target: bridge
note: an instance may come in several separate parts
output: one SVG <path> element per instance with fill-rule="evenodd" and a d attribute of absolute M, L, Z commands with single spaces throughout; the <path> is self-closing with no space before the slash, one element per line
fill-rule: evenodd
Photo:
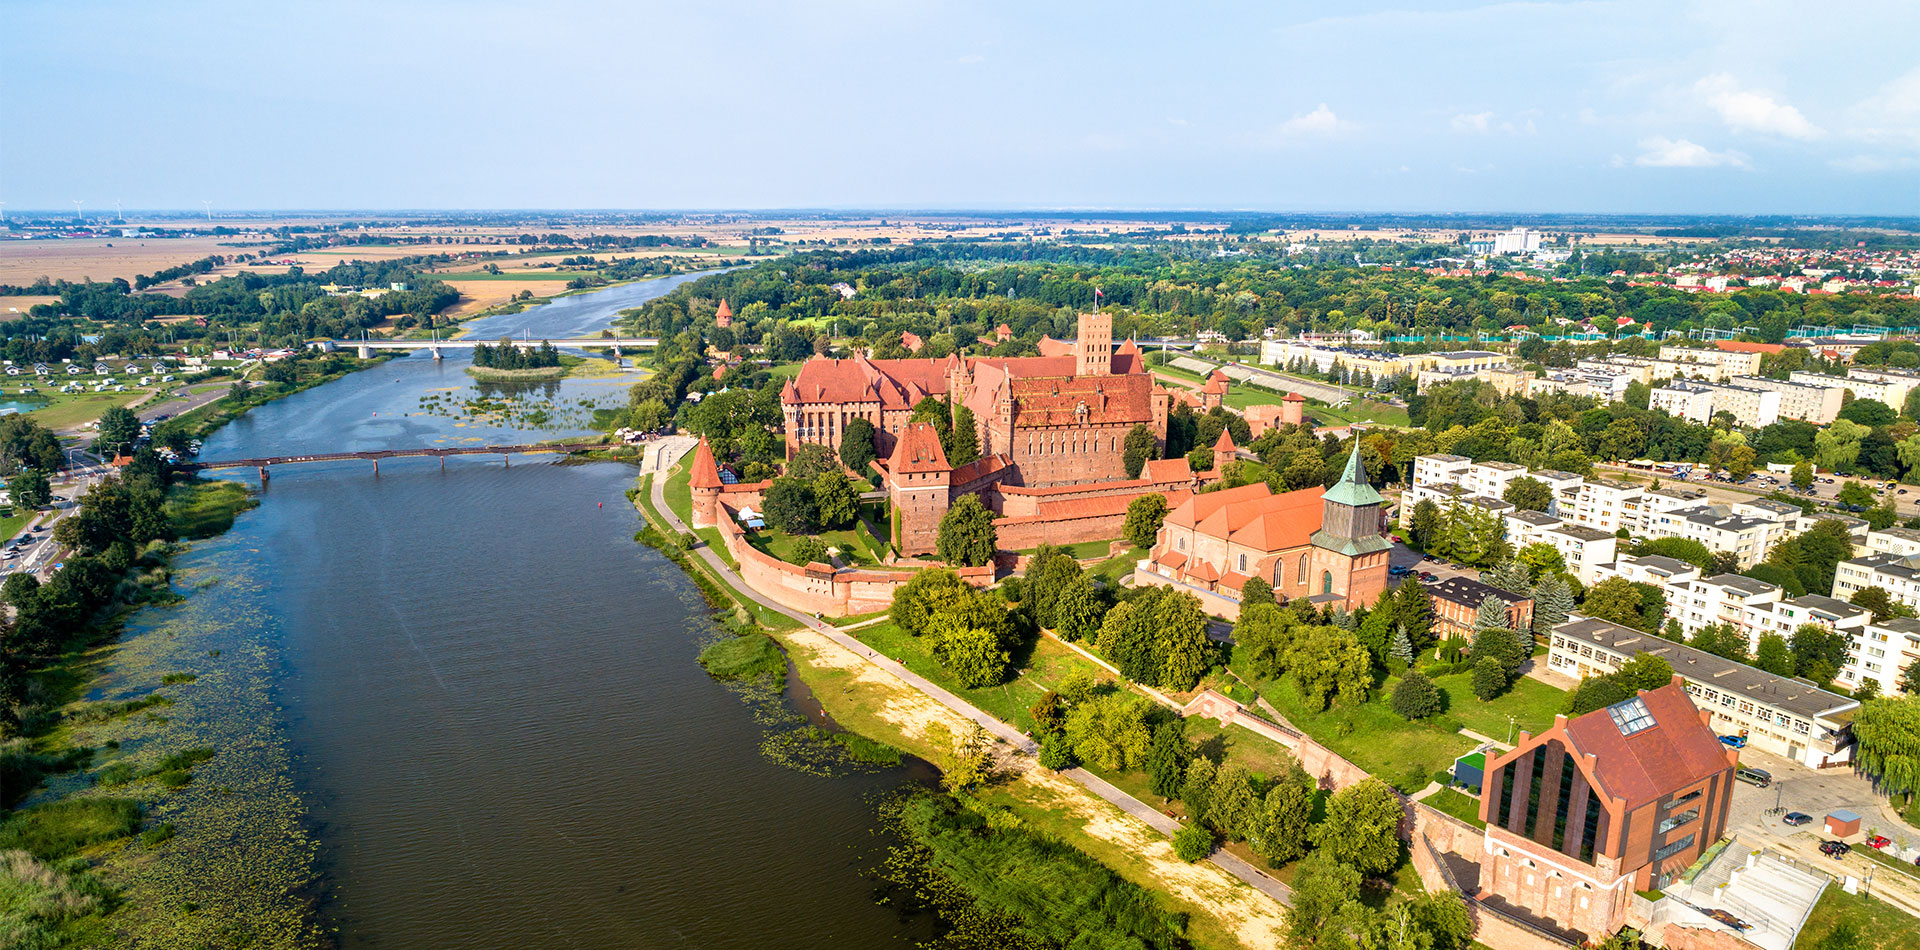
<path fill-rule="evenodd" d="M 478 345 L 498 345 L 498 341 L 474 338 L 451 340 L 414 340 L 380 339 L 344 340 L 321 339 L 308 341 L 308 347 L 325 353 L 352 348 L 361 359 L 371 358 L 375 351 L 388 350 L 414 351 L 424 349 L 430 351 L 434 359 L 443 359 L 443 351 L 449 349 L 472 349 Z M 616 358 L 622 355 L 622 349 L 648 349 L 658 346 L 658 338 L 602 337 L 542 340 L 530 339 L 509 339 L 508 344 L 521 349 L 531 349 L 550 342 L 556 347 L 582 349 L 593 348 L 610 349 Z"/>
<path fill-rule="evenodd" d="M 207 462 L 199 461 L 185 463 L 180 467 L 191 472 L 256 467 L 263 483 L 269 479 L 269 468 L 274 465 L 281 465 L 352 460 L 372 460 L 375 475 L 379 470 L 379 460 L 388 458 L 439 457 L 444 471 L 444 457 L 468 455 L 499 455 L 510 464 L 510 456 L 514 454 L 570 453 L 610 447 L 605 442 L 555 443 L 397 449 L 227 460 Z"/>

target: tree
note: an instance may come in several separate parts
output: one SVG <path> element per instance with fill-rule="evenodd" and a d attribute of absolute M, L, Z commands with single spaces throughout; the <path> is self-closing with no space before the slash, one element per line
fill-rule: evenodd
<path fill-rule="evenodd" d="M 1873 491 L 1858 481 L 1848 480 L 1838 492 L 1837 499 L 1842 505 L 1851 505 L 1870 506 L 1875 503 L 1876 499 Z"/>
<path fill-rule="evenodd" d="M 968 494 L 957 500 L 943 517 L 939 526 L 936 546 L 939 557 L 950 564 L 965 566 L 981 566 L 991 561 L 996 547 L 996 533 L 991 514 L 981 503 L 976 495 Z"/>
<path fill-rule="evenodd" d="M 1554 499 L 1551 488 L 1545 482 L 1526 476 L 1521 476 L 1511 480 L 1501 496 L 1503 500 L 1523 510 L 1542 512 L 1548 511 Z"/>
<path fill-rule="evenodd" d="M 1122 530 L 1123 537 L 1135 546 L 1141 548 L 1150 548 L 1154 545 L 1168 510 L 1165 496 L 1158 493 L 1149 493 L 1138 496 L 1128 504 Z"/>
<path fill-rule="evenodd" d="M 1404 625 L 1397 625 L 1390 640 L 1389 652 L 1392 657 L 1407 667 L 1411 667 L 1414 662 L 1415 652 L 1408 634 Z"/>
<path fill-rule="evenodd" d="M 1077 561 L 1072 555 L 1044 543 L 1035 553 L 1029 563 L 1022 600 L 1034 622 L 1043 629 L 1058 629 L 1057 607 L 1060 597 L 1070 585 L 1081 578 L 1083 572 Z"/>
<path fill-rule="evenodd" d="M 1714 623 L 1700 628 L 1688 641 L 1688 645 L 1711 654 L 1742 663 L 1747 661 L 1747 641 L 1745 633 L 1726 623 Z"/>
<path fill-rule="evenodd" d="M 1330 625 L 1299 629 L 1287 657 L 1287 665 L 1304 699 L 1315 708 L 1325 710 L 1336 700 L 1344 704 L 1365 702 L 1372 685 L 1372 659 L 1354 633 Z"/>
<path fill-rule="evenodd" d="M 1496 698 L 1504 692 L 1509 684 L 1509 679 L 1504 665 L 1498 657 L 1489 655 L 1473 660 L 1471 686 L 1476 697 L 1483 702 L 1488 702 Z"/>
<path fill-rule="evenodd" d="M 786 474 L 811 484 L 820 474 L 840 472 L 840 465 L 831 449 L 823 445 L 808 443 L 799 446 L 787 464 Z"/>
<path fill-rule="evenodd" d="M 1909 695 L 1920 693 L 1920 660 L 1916 660 L 1902 669 L 1900 678 L 1897 685 L 1901 692 Z"/>
<path fill-rule="evenodd" d="M 1894 525 L 1900 518 L 1896 507 L 1895 498 L 1892 494 L 1886 494 L 1881 497 L 1879 503 L 1870 508 L 1864 515 L 1871 530 L 1883 530 Z"/>
<path fill-rule="evenodd" d="M 1075 706 L 1068 716 L 1064 734 L 1077 757 L 1107 771 L 1134 771 L 1145 758 L 1152 742 L 1148 721 L 1151 703 L 1146 697 L 1122 690 L 1094 697 Z"/>
<path fill-rule="evenodd" d="M 1911 617 L 1915 614 L 1911 607 L 1894 602 L 1886 590 L 1877 586 L 1869 586 L 1854 593 L 1849 602 L 1853 605 L 1867 609 L 1872 613 L 1871 622 L 1878 624 L 1894 617 Z"/>
<path fill-rule="evenodd" d="M 1753 660 L 1753 665 L 1770 673 L 1781 676 L 1793 676 L 1795 663 L 1787 640 L 1777 634 L 1768 633 L 1760 636 Z"/>
<path fill-rule="evenodd" d="M 1403 817 L 1402 806 L 1390 787 L 1377 777 L 1369 777 L 1337 793 L 1328 800 L 1325 819 L 1315 828 L 1315 846 L 1327 852 L 1336 860 L 1366 875 L 1384 874 L 1398 864 L 1400 841 L 1397 830 Z"/>
<path fill-rule="evenodd" d="M 909 422 L 924 422 L 930 424 L 935 430 L 944 448 L 951 439 L 952 415 L 948 405 L 943 399 L 928 395 L 915 405 L 910 415 Z"/>
<path fill-rule="evenodd" d="M 1212 826 L 1224 838 L 1231 841 L 1246 840 L 1249 832 L 1258 833 L 1257 823 L 1261 817 L 1262 805 L 1253 777 L 1243 766 L 1233 765 L 1220 771 L 1216 779 L 1209 811 L 1209 819 Z"/>
<path fill-rule="evenodd" d="M 1872 428 L 1889 426 L 1898 420 L 1897 413 L 1885 403 L 1870 399 L 1856 399 L 1839 413 L 1839 418 Z"/>
<path fill-rule="evenodd" d="M 1542 578 L 1562 573 L 1567 569 L 1563 555 L 1550 544 L 1543 542 L 1535 542 L 1524 547 L 1516 553 L 1516 560 L 1527 569 L 1528 581 L 1539 582 Z"/>
<path fill-rule="evenodd" d="M 1613 705 L 1629 698 L 1633 695 L 1610 676 L 1584 677 L 1569 698 L 1567 709 L 1569 716 L 1577 716 Z"/>
<path fill-rule="evenodd" d="M 1588 590 L 1583 610 L 1588 615 L 1625 626 L 1640 628 L 1643 622 L 1641 593 L 1632 582 L 1622 577 L 1614 577 L 1600 582 Z"/>
<path fill-rule="evenodd" d="M 1078 766 L 1079 762 L 1064 734 L 1048 734 L 1042 739 L 1038 756 L 1038 762 L 1042 767 L 1055 771 L 1061 771 Z"/>
<path fill-rule="evenodd" d="M 1256 576 L 1250 578 L 1243 584 L 1241 594 L 1241 605 L 1243 610 L 1249 606 L 1260 604 L 1275 604 L 1275 599 L 1272 587 L 1265 579 Z"/>
<path fill-rule="evenodd" d="M 1151 744 L 1146 760 L 1150 791 L 1164 798 L 1174 798 L 1178 796 L 1187 768 L 1193 757 L 1192 747 L 1184 737 L 1183 721 L 1176 719 L 1161 724 L 1154 729 Z"/>
<path fill-rule="evenodd" d="M 907 583 L 897 590 L 889 610 L 889 620 L 913 637 L 928 633 L 930 618 L 965 599 L 972 591 L 951 571 L 935 569 L 917 572 Z"/>
<path fill-rule="evenodd" d="M 950 465 L 957 467 L 978 460 L 980 456 L 978 430 L 974 413 L 965 405 L 955 407 L 950 433 L 943 440 L 943 446 Z"/>
<path fill-rule="evenodd" d="M 1499 563 L 1482 573 L 1482 582 L 1494 587 L 1528 598 L 1532 598 L 1532 590 L 1530 570 L 1516 559 L 1509 559 Z"/>
<path fill-rule="evenodd" d="M 1556 575 L 1549 577 L 1540 584 L 1536 591 L 1533 618 L 1533 633 L 1541 637 L 1550 636 L 1554 628 L 1566 622 L 1575 606 L 1572 590 L 1564 579 Z"/>
<path fill-rule="evenodd" d="M 98 436 L 94 444 L 96 451 L 118 455 L 132 455 L 134 442 L 140 437 L 142 423 L 132 409 L 116 406 L 104 410 L 98 422 Z"/>
<path fill-rule="evenodd" d="M 1012 659 L 1001 643 L 1001 638 L 992 630 L 969 625 L 941 631 L 934 640 L 932 650 L 937 660 L 965 686 L 975 688 L 996 685 L 1004 681 Z"/>
<path fill-rule="evenodd" d="M 1875 778 L 1881 790 L 1890 796 L 1909 795 L 1920 785 L 1920 699 L 1909 696 L 1875 698 L 1862 704 L 1855 713 L 1853 723 L 1860 768 Z"/>
<path fill-rule="evenodd" d="M 27 508 L 39 508 L 50 503 L 52 496 L 50 481 L 45 471 L 30 467 L 21 469 L 8 484 L 8 489 L 15 504 Z"/>
<path fill-rule="evenodd" d="M 1393 691 L 1391 703 L 1394 712 L 1409 720 L 1424 719 L 1439 712 L 1442 704 L 1439 690 L 1426 675 L 1417 670 L 1409 670 Z"/>
<path fill-rule="evenodd" d="M 1278 678 L 1287 668 L 1287 655 L 1293 646 L 1292 614 L 1272 604 L 1244 606 L 1233 629 L 1234 655 L 1255 676 L 1264 679 Z"/>
<path fill-rule="evenodd" d="M 1437 505 L 1430 499 L 1422 499 L 1412 510 L 1408 530 L 1414 543 L 1424 550 L 1430 548 L 1437 537 L 1441 522 L 1440 511 Z"/>
<path fill-rule="evenodd" d="M 1043 738 L 1064 732 L 1066 705 L 1060 694 L 1050 689 L 1028 710 L 1035 721 L 1035 733 Z"/>
<path fill-rule="evenodd" d="M 1421 581 L 1408 577 L 1393 591 L 1394 614 L 1400 625 L 1405 627 L 1412 642 L 1417 650 L 1425 650 L 1433 641 L 1432 632 L 1433 609 L 1431 596 Z"/>
<path fill-rule="evenodd" d="M 1180 860 L 1190 863 L 1196 862 L 1208 856 L 1216 849 L 1216 839 L 1212 832 L 1196 823 L 1189 823 L 1176 830 L 1171 839 L 1173 850 Z"/>
<path fill-rule="evenodd" d="M 787 562 L 802 566 L 815 562 L 827 562 L 829 557 L 826 546 L 817 539 L 809 536 L 796 538 Z"/>
<path fill-rule="evenodd" d="M 851 526 L 858 517 L 859 498 L 847 476 L 837 471 L 828 471 L 817 474 L 811 483 L 819 523 L 824 528 L 836 529 Z"/>
<path fill-rule="evenodd" d="M 1492 656 L 1498 660 L 1511 678 L 1531 656 L 1532 648 L 1530 633 L 1518 638 L 1511 626 L 1508 604 L 1497 595 L 1489 594 L 1476 609 L 1471 658 L 1477 663 L 1483 657 Z"/>
<path fill-rule="evenodd" d="M 1083 574 L 1070 583 L 1060 594 L 1054 608 L 1056 633 L 1070 641 L 1088 640 L 1096 635 L 1106 609 L 1102 596 L 1091 579 Z"/>
<path fill-rule="evenodd" d="M 870 464 L 877 457 L 874 445 L 875 427 L 865 418 L 855 418 L 847 422 L 842 432 L 839 454 L 842 463 L 851 470 L 864 475 L 868 473 Z"/>
<path fill-rule="evenodd" d="M 971 722 L 971 728 L 963 734 L 954 737 L 942 777 L 942 785 L 949 792 L 969 790 L 987 783 L 992 777 L 992 739 L 980 724 Z"/>
<path fill-rule="evenodd" d="M 1790 476 L 1790 482 L 1794 488 L 1804 491 L 1812 486 L 1814 479 L 1813 465 L 1810 461 L 1803 459 L 1794 464 Z"/>
<path fill-rule="evenodd" d="M 1658 555 L 1672 558 L 1692 564 L 1702 569 L 1703 573 L 1710 572 L 1714 565 L 1712 552 L 1701 542 L 1688 538 L 1668 537 L 1648 541 L 1638 545 L 1633 549 L 1636 556 Z"/>
<path fill-rule="evenodd" d="M 1165 658 L 1157 679 L 1149 680 L 1166 689 L 1183 692 L 1193 689 L 1211 666 L 1214 658 L 1214 649 L 1207 635 L 1208 617 L 1197 598 L 1183 591 L 1169 591 L 1160 597 L 1154 609 L 1152 622 L 1160 643 L 1159 652 Z"/>
<path fill-rule="evenodd" d="M 1189 817 L 1197 824 L 1209 823 L 1210 810 L 1217 774 L 1217 766 L 1211 759 L 1196 755 L 1189 763 L 1181 788 L 1180 798 L 1186 804 Z"/>
<path fill-rule="evenodd" d="M 1795 664 L 1795 674 L 1823 685 L 1827 684 L 1846 662 L 1850 637 L 1819 624 L 1803 624 L 1794 631 L 1789 641 Z"/>
<path fill-rule="evenodd" d="M 1640 690 L 1653 690 L 1670 684 L 1674 674 L 1671 664 L 1663 658 L 1649 653 L 1637 654 L 1610 675 L 1631 695 Z"/>
<path fill-rule="evenodd" d="M 1123 450 L 1123 462 L 1128 479 L 1139 479 L 1145 463 L 1155 457 L 1157 450 L 1157 441 L 1151 428 L 1144 424 L 1138 424 L 1131 429 L 1125 438 Z"/>
<path fill-rule="evenodd" d="M 768 523 L 781 530 L 794 535 L 813 534 L 818 528 L 818 511 L 811 487 L 804 481 L 796 477 L 785 476 L 775 479 L 763 495 L 763 512 Z"/>
<path fill-rule="evenodd" d="M 1287 933 L 1290 947 L 1313 946 L 1342 909 L 1357 901 L 1363 877 L 1362 873 L 1324 849 L 1309 853 L 1299 861 L 1292 885 L 1292 903 L 1285 912 Z"/>
<path fill-rule="evenodd" d="M 1284 773 L 1266 795 L 1258 835 L 1248 835 L 1254 851 L 1276 867 L 1306 855 L 1313 825 L 1311 819 L 1315 796 L 1312 780 L 1296 763 Z"/>

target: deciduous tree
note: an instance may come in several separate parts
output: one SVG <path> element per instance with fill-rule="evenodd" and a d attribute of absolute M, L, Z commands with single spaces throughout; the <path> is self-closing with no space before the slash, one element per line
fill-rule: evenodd
<path fill-rule="evenodd" d="M 1315 846 L 1327 852 L 1336 860 L 1366 875 L 1378 875 L 1392 869 L 1399 861 L 1400 842 L 1398 828 L 1403 816 L 1402 806 L 1390 787 L 1377 777 L 1369 777 L 1338 792 L 1328 801 L 1326 816 L 1315 830 Z"/>
<path fill-rule="evenodd" d="M 1136 547 L 1143 548 L 1153 547 L 1168 510 L 1165 496 L 1157 493 L 1148 493 L 1140 496 L 1129 502 L 1122 528 L 1123 536 Z"/>
<path fill-rule="evenodd" d="M 964 566 L 982 566 L 990 561 L 996 548 L 996 533 L 991 514 L 981 503 L 977 496 L 969 494 L 960 497 L 941 519 L 936 546 L 940 558 L 950 564 Z"/>

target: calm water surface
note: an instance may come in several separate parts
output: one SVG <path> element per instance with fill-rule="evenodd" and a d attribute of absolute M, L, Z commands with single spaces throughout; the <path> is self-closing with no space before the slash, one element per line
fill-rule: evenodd
<path fill-rule="evenodd" d="M 671 563 L 631 539 L 640 522 L 624 498 L 634 470 L 614 463 L 562 466 L 536 456 L 513 459 L 386 460 L 376 478 L 367 462 L 276 469 L 259 507 L 208 549 L 245 553 L 265 567 L 259 598 L 279 642 L 279 698 L 297 778 L 322 846 L 323 908 L 344 946 L 407 948 L 898 947 L 918 931 L 872 901 L 872 798 L 906 781 L 900 772 L 824 778 L 789 770 L 759 752 L 766 731 L 750 705 L 700 671 L 694 656 L 715 633 L 692 586 Z M 219 432 L 204 448 L 207 459 L 553 437 L 418 413 L 422 394 L 472 387 L 461 357 L 437 363 L 422 355 L 393 362 L 262 408 Z M 602 329 L 615 312 L 670 290 L 672 278 L 572 298 L 477 326 L 475 335 L 570 335 Z M 602 393 L 618 401 L 631 380 L 579 380 L 559 386 L 562 401 Z"/>

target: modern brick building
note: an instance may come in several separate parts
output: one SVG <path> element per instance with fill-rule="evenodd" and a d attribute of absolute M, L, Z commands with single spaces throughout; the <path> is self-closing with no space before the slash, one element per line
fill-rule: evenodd
<path fill-rule="evenodd" d="M 1515 630 L 1531 630 L 1534 600 L 1466 577 L 1451 577 L 1429 586 L 1428 591 L 1432 598 L 1435 617 L 1434 633 L 1438 638 L 1457 637 L 1471 641 L 1479 607 L 1491 595 L 1506 604 L 1509 627 Z"/>
<path fill-rule="evenodd" d="M 1570 719 L 1563 715 L 1537 737 L 1522 731 L 1515 749 L 1486 763 L 1479 815 L 1487 824 L 1480 864 L 1483 895 L 1596 943 L 1625 925 L 1635 892 L 1665 887 L 1725 831 L 1738 753 L 1720 742 L 1676 675 L 1673 682 L 1617 704 Z"/>

